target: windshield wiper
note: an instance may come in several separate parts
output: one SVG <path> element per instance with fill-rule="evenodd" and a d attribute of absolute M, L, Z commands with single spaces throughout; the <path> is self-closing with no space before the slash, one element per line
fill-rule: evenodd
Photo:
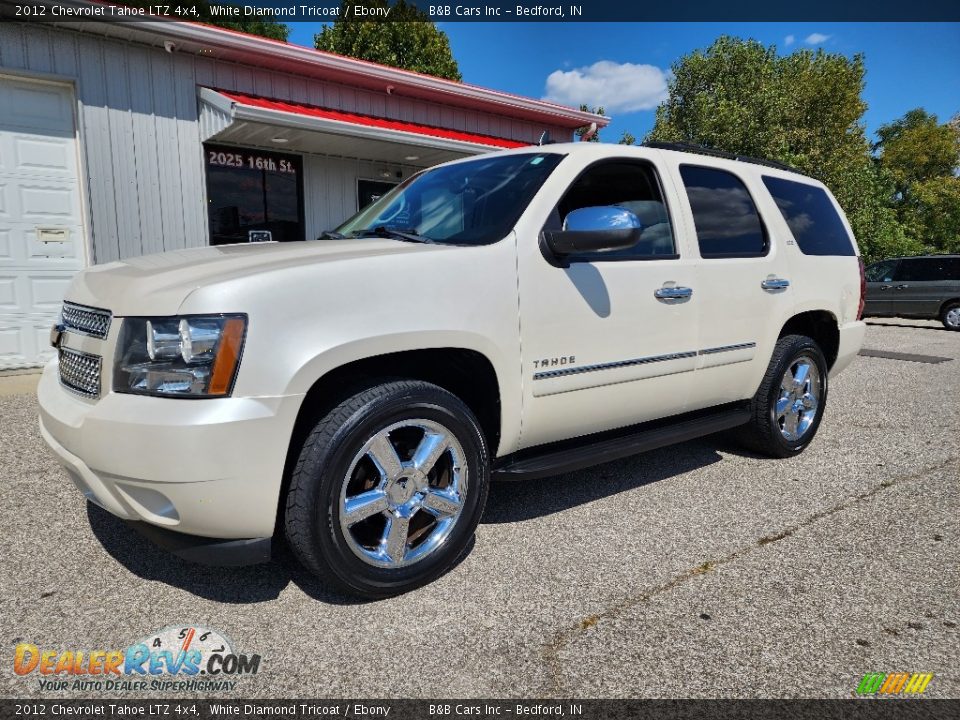
<path fill-rule="evenodd" d="M 404 241 L 430 244 L 435 242 L 433 240 L 416 232 L 414 228 L 393 228 L 385 226 L 377 226 L 376 228 L 360 231 L 367 236 L 374 236 L 395 239 Z"/>
<path fill-rule="evenodd" d="M 317 239 L 320 240 L 326 240 L 331 239 L 335 240 L 346 239 L 346 236 L 338 232 L 330 230 L 325 230 L 320 233 Z"/>

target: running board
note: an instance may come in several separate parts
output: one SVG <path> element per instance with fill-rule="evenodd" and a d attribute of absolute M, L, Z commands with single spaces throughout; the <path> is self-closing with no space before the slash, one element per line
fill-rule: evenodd
<path fill-rule="evenodd" d="M 750 419 L 750 410 L 742 403 L 675 417 L 634 426 L 617 431 L 598 434 L 524 450 L 500 459 L 493 467 L 493 480 L 522 480 L 542 478 L 578 470 L 715 433 L 745 424 Z"/>

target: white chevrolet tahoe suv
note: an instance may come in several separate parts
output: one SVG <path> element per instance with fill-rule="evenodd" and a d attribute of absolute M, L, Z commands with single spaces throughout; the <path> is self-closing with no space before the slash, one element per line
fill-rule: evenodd
<path fill-rule="evenodd" d="M 90 268 L 76 276 L 51 337 L 60 357 L 46 367 L 38 390 L 42 434 L 84 496 L 184 558 L 233 565 L 267 561 L 273 539 L 284 537 L 305 567 L 351 593 L 374 598 L 399 593 L 436 579 L 466 552 L 484 508 L 490 480 L 546 477 L 729 428 L 755 451 L 780 458 L 798 454 L 813 440 L 824 411 L 829 381 L 851 362 L 864 340 L 862 267 L 850 228 L 833 196 L 821 183 L 772 163 L 681 146 L 580 143 L 523 148 L 460 160 L 420 172 L 316 241 L 208 247 L 136 258 Z"/>

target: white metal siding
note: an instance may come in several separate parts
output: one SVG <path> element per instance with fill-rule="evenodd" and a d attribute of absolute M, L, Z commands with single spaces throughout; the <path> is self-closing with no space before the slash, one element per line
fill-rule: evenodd
<path fill-rule="evenodd" d="M 208 240 L 203 159 L 196 90 L 199 85 L 411 121 L 534 143 L 545 128 L 538 124 L 319 81 L 251 67 L 119 41 L 67 28 L 0 22 L 0 68 L 41 75 L 50 74 L 75 81 L 83 158 L 94 262 L 100 263 L 145 253 L 206 245 Z M 307 237 L 342 220 L 355 210 L 356 176 L 376 178 L 356 161 L 304 157 Z M 553 127 L 550 133 L 558 140 L 571 137 L 571 131 Z"/>

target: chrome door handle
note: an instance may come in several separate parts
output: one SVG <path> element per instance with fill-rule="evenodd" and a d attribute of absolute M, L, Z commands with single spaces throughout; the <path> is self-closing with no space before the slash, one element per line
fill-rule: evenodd
<path fill-rule="evenodd" d="M 882 285 L 880 288 L 880 290 L 887 290 L 892 288 L 894 286 L 890 285 Z"/>
<path fill-rule="evenodd" d="M 900 290 L 909 288 L 909 285 L 907 284 L 901 284 L 895 287 L 896 290 Z"/>
<path fill-rule="evenodd" d="M 688 298 L 692 296 L 693 292 L 691 288 L 679 286 L 681 287 L 661 287 L 654 292 L 655 297 L 660 300 L 678 300 Z"/>
<path fill-rule="evenodd" d="M 765 290 L 782 290 L 788 288 L 790 284 L 789 280 L 778 278 L 766 278 L 761 283 L 761 288 Z"/>

